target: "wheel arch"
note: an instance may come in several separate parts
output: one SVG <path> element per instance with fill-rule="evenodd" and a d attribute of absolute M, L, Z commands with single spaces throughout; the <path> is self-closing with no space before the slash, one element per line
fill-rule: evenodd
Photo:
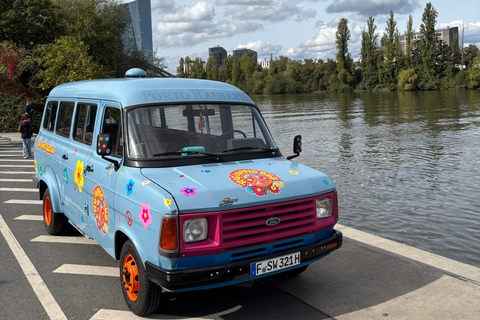
<path fill-rule="evenodd" d="M 55 212 L 63 212 L 61 205 L 61 201 L 59 189 L 59 185 L 56 179 L 55 175 L 53 171 L 50 167 L 46 167 L 44 173 L 43 173 L 39 182 L 39 196 L 42 201 L 45 191 L 48 188 L 50 191 L 51 202 L 52 208 Z"/>

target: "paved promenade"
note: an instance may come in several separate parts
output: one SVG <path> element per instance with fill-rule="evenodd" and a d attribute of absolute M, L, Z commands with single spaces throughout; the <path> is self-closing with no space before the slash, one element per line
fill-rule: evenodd
<path fill-rule="evenodd" d="M 376 236 L 338 224 L 336 228 L 344 234 L 344 243 L 341 249 L 309 267 L 305 273 L 299 276 L 290 278 L 278 278 L 263 280 L 265 284 L 278 288 L 300 302 L 306 304 L 318 312 L 316 318 L 322 314 L 320 319 L 480 319 L 480 268 L 475 267 Z M 0 133 L 0 137 L 8 138 L 21 149 L 20 133 Z M 115 318 L 114 313 L 97 313 L 92 319 Z M 279 314 L 276 319 L 287 319 L 289 316 Z M 133 314 L 129 314 L 129 319 L 138 319 Z M 169 319 L 180 319 L 174 316 Z"/>

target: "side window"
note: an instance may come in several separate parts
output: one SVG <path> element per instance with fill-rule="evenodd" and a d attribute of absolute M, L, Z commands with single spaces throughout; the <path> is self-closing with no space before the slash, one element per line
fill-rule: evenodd
<path fill-rule="evenodd" d="M 55 119 L 56 121 L 58 102 L 56 101 L 49 101 L 46 107 L 46 110 L 44 116 L 43 124 L 43 128 L 48 131 L 53 132 L 55 124 Z"/>
<path fill-rule="evenodd" d="M 78 103 L 77 106 L 75 118 L 75 122 L 73 135 L 73 139 L 89 145 L 92 145 L 94 127 L 97 109 L 97 104 L 92 104 Z"/>
<path fill-rule="evenodd" d="M 102 133 L 108 133 L 111 135 L 112 143 L 112 149 L 111 156 L 119 157 L 123 157 L 123 138 L 122 134 L 121 111 L 119 108 L 111 107 L 105 107 L 105 113 L 102 128 Z"/>
<path fill-rule="evenodd" d="M 56 128 L 56 133 L 62 136 L 69 137 L 70 135 L 72 118 L 73 116 L 73 112 L 75 103 L 73 102 L 69 102 L 62 101 L 60 104 L 59 109 L 59 113 Z"/>

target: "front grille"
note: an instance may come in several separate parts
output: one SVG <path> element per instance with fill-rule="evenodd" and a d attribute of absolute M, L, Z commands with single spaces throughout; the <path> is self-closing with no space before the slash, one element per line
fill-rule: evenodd
<path fill-rule="evenodd" d="M 225 251 L 236 250 L 275 242 L 306 235 L 312 233 L 316 228 L 316 204 L 314 198 L 311 198 L 249 208 L 225 211 L 220 216 L 221 243 Z M 266 221 L 272 218 L 278 218 L 281 222 L 274 226 L 267 226 Z"/>

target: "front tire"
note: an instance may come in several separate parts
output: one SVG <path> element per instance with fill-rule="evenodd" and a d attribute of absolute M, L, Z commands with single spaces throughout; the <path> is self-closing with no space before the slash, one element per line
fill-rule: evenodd
<path fill-rule="evenodd" d="M 51 197 L 48 187 L 45 191 L 43 198 L 43 216 L 44 226 L 47 232 L 52 235 L 57 235 L 61 233 L 64 229 L 67 221 L 63 213 L 58 213 L 54 212 L 52 206 L 51 201 Z"/>
<path fill-rule="evenodd" d="M 129 240 L 125 242 L 122 248 L 120 259 L 120 274 L 122 291 L 128 307 L 134 314 L 141 316 L 147 315 L 155 311 L 159 307 L 161 296 L 161 288 L 157 285 L 148 279 L 142 262 L 132 242 Z"/>

